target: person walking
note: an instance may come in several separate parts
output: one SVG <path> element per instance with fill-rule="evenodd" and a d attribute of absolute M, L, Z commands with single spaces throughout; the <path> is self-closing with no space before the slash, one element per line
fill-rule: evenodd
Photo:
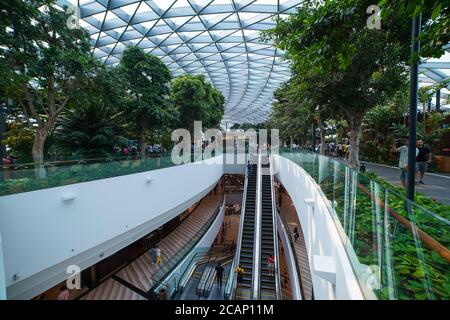
<path fill-rule="evenodd" d="M 274 270 L 275 268 L 275 257 L 273 254 L 269 256 L 267 260 L 267 264 L 269 275 L 270 276 L 274 276 L 275 274 Z"/>
<path fill-rule="evenodd" d="M 297 241 L 299 237 L 299 232 L 297 227 L 295 227 L 293 233 L 295 243 Z"/>
<path fill-rule="evenodd" d="M 224 269 L 219 260 L 215 268 L 216 272 L 216 277 L 219 290 L 222 286 L 222 282 Z"/>
<path fill-rule="evenodd" d="M 154 246 L 152 246 L 150 253 L 152 266 L 153 265 L 156 263 L 156 247 Z"/>
<path fill-rule="evenodd" d="M 406 139 L 404 139 L 403 145 L 398 148 L 394 145 L 392 149 L 392 151 L 400 153 L 399 158 L 400 179 L 402 185 L 406 190 L 407 186 L 406 185 L 407 173 L 409 169 L 408 166 L 408 147 L 409 141 L 406 137 Z M 418 150 L 416 147 L 416 157 L 418 154 Z M 394 143 L 395 145 L 395 140 Z"/>
<path fill-rule="evenodd" d="M 159 300 L 167 300 L 167 293 L 165 288 L 161 288 L 159 292 Z"/>
<path fill-rule="evenodd" d="M 245 271 L 241 264 L 239 264 L 239 265 L 235 270 L 235 271 L 237 274 L 237 290 L 241 290 L 242 284 L 243 284 L 244 276 Z"/>
<path fill-rule="evenodd" d="M 425 146 L 423 140 L 418 140 L 416 144 L 417 150 L 418 148 L 418 153 L 416 159 L 416 168 L 417 178 L 419 183 L 424 184 L 423 179 L 426 173 L 427 169 L 428 163 L 431 162 L 432 157 L 431 152 L 429 148 Z"/>
<path fill-rule="evenodd" d="M 159 245 L 156 245 L 155 251 L 156 259 L 156 264 L 159 268 L 159 266 L 161 262 L 161 248 L 160 250 Z"/>

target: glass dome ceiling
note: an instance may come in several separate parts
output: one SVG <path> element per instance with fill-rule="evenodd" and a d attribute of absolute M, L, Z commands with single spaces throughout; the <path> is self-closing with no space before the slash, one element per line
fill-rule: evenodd
<path fill-rule="evenodd" d="M 438 83 L 450 78 L 450 44 L 446 46 L 446 50 L 445 54 L 438 59 L 433 58 L 423 61 L 419 68 L 420 68 L 420 77 L 419 75 L 420 86 L 431 86 Z M 441 108 L 443 109 L 450 110 L 450 84 L 445 88 L 441 89 Z M 434 109 L 436 105 L 436 96 L 434 96 L 431 103 Z"/>
<path fill-rule="evenodd" d="M 248 122 L 257 123 L 265 120 L 269 116 L 274 90 L 290 77 L 289 64 L 283 58 L 283 53 L 269 44 L 262 43 L 258 32 L 274 27 L 273 17 L 278 14 L 282 16 L 295 12 L 295 7 L 301 4 L 303 0 L 152 0 L 145 1 L 124 0 L 58 0 L 59 5 L 79 4 L 81 17 L 80 26 L 89 31 L 95 56 L 106 64 L 111 65 L 117 64 L 124 49 L 130 45 L 136 45 L 157 56 L 171 69 L 174 77 L 185 73 L 205 75 L 208 81 L 222 92 L 226 100 L 224 122 Z"/>
<path fill-rule="evenodd" d="M 171 69 L 174 77 L 185 73 L 205 75 L 208 81 L 221 91 L 226 98 L 225 113 L 222 123 L 240 123 L 245 122 L 256 123 L 264 121 L 270 113 L 274 90 L 290 77 L 289 63 L 283 59 L 283 52 L 260 40 L 258 32 L 274 27 L 273 16 L 278 15 L 283 17 L 290 13 L 294 13 L 296 8 L 306 0 L 117 0 L 57 0 L 58 5 L 79 5 L 81 17 L 80 26 L 89 31 L 94 55 L 104 63 L 110 65 L 117 65 L 123 51 L 127 46 L 136 45 L 157 56 Z M 421 66 L 420 85 L 430 85 L 450 77 L 450 46 L 442 59 L 425 61 Z M 445 101 L 449 93 L 448 88 L 442 90 L 441 98 Z"/>

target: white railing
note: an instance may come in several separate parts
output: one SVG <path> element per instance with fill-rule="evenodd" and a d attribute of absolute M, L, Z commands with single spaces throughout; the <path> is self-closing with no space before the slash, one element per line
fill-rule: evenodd
<path fill-rule="evenodd" d="M 237 245 L 235 254 L 235 258 L 233 260 L 229 274 L 229 278 L 228 278 L 224 293 L 226 299 L 234 298 L 234 289 L 236 286 L 236 277 L 234 277 L 234 273 L 236 268 L 239 264 L 241 247 L 242 245 L 242 236 L 244 225 L 245 214 L 246 202 L 247 193 L 248 181 L 249 176 L 248 167 L 246 167 L 245 176 L 244 191 L 243 198 L 241 206 L 241 214 L 238 234 Z M 231 287 L 229 287 L 230 278 L 232 282 Z"/>
<path fill-rule="evenodd" d="M 254 261 L 253 269 L 252 286 L 252 298 L 255 300 L 259 299 L 259 285 L 260 273 L 261 239 L 261 225 L 262 221 L 261 202 L 262 178 L 261 161 L 261 153 L 258 154 L 257 171 L 256 205 L 255 216 L 255 224 L 254 247 L 254 253 L 253 257 Z"/>
<path fill-rule="evenodd" d="M 281 291 L 280 272 L 280 262 L 279 255 L 278 240 L 277 223 L 276 216 L 277 214 L 275 198 L 274 178 L 273 173 L 273 158 L 269 157 L 270 174 L 271 188 L 272 212 L 273 234 L 274 247 L 275 263 L 275 273 L 276 295 L 278 301 L 282 299 Z"/>

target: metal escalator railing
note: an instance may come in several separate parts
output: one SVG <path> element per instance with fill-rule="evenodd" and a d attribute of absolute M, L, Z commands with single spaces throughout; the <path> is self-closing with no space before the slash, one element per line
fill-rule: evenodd
<path fill-rule="evenodd" d="M 295 272 L 291 276 L 291 287 L 292 295 L 294 300 L 302 300 L 304 295 L 301 277 L 300 268 L 298 262 L 297 255 L 295 249 L 295 241 L 289 229 L 288 224 L 284 217 L 280 213 L 277 208 L 277 230 L 281 238 L 285 237 L 289 244 L 284 250 L 285 256 L 290 256 L 294 263 Z"/>
<path fill-rule="evenodd" d="M 184 289 L 189 280 L 192 276 L 197 266 L 202 263 L 207 259 L 206 256 L 208 252 L 208 248 L 202 248 L 202 249 L 195 253 L 191 259 L 188 266 L 182 274 L 179 281 L 178 286 L 178 291 L 182 293 Z"/>
<path fill-rule="evenodd" d="M 189 263 L 190 259 L 185 259 L 190 256 L 198 243 L 210 228 L 225 204 L 224 199 L 215 210 L 214 214 L 212 214 L 196 234 L 188 241 L 182 249 L 178 252 L 166 263 L 161 267 L 158 270 L 151 278 L 155 285 L 149 290 L 157 294 L 161 288 L 160 283 L 175 283 L 175 285 L 171 286 L 168 296 L 172 296 L 178 289 L 178 280 L 180 280 L 182 274 Z M 181 271 L 175 272 L 173 271 L 182 263 L 182 268 L 177 268 Z"/>
<path fill-rule="evenodd" d="M 239 295 L 235 295 L 235 298 L 242 299 L 251 299 L 252 285 L 254 280 L 253 277 L 255 269 L 254 263 L 255 259 L 255 236 L 256 230 L 255 225 L 257 201 L 257 180 L 258 172 L 257 165 L 253 164 L 251 167 L 251 171 L 248 176 L 247 190 L 245 208 L 245 213 L 239 255 L 238 265 L 241 265 L 244 270 L 243 281 L 239 285 Z"/>
<path fill-rule="evenodd" d="M 259 299 L 259 279 L 260 267 L 261 245 L 261 183 L 261 154 L 262 153 L 258 152 L 257 162 L 256 179 L 256 207 L 254 212 L 253 231 L 254 231 L 253 244 L 254 251 L 253 252 L 253 262 L 251 294 L 251 298 L 255 300 Z"/>
<path fill-rule="evenodd" d="M 213 287 L 217 272 L 216 269 L 217 263 L 220 262 L 222 266 L 229 263 L 233 262 L 233 256 L 225 256 L 218 254 L 220 255 L 214 255 L 210 256 L 206 261 L 199 262 L 196 266 L 203 263 L 206 264 L 204 269 L 197 284 L 196 293 L 198 297 L 208 298 L 211 292 L 211 288 Z"/>
<path fill-rule="evenodd" d="M 277 213 L 277 208 L 275 198 L 275 191 L 273 165 L 273 157 L 272 158 L 269 153 L 270 178 L 271 188 L 272 210 L 273 238 L 274 236 L 274 248 L 276 261 L 275 262 L 275 270 L 276 292 L 276 296 L 278 300 L 282 299 L 280 275 L 281 268 L 280 263 L 279 253 L 280 253 L 278 246 L 278 236 L 277 219 L 276 221 Z"/>
<path fill-rule="evenodd" d="M 209 293 L 206 289 L 208 286 L 211 276 L 211 275 L 215 270 L 215 259 L 211 256 L 208 262 L 207 262 L 204 270 L 203 271 L 199 281 L 197 285 L 196 292 L 197 296 L 200 297 L 207 297 Z"/>
<path fill-rule="evenodd" d="M 260 200 L 261 208 L 260 212 L 261 220 L 260 228 L 261 232 L 260 239 L 260 254 L 259 259 L 260 263 L 259 286 L 258 299 L 265 300 L 270 300 L 281 299 L 281 287 L 279 279 L 278 239 L 276 229 L 276 222 L 274 214 L 274 203 L 272 173 L 270 159 L 268 156 L 264 155 L 261 160 L 261 171 L 259 175 L 261 176 L 261 191 Z M 269 270 L 268 261 L 273 254 L 275 257 L 274 270 Z"/>
<path fill-rule="evenodd" d="M 229 273 L 225 287 L 224 294 L 224 300 L 234 299 L 234 290 L 236 286 L 236 277 L 234 277 L 236 267 L 239 265 L 239 256 L 241 248 L 242 233 L 243 229 L 244 222 L 246 201 L 248 181 L 248 169 L 246 166 L 245 177 L 243 199 L 242 201 L 240 222 L 239 226 L 237 244 L 236 248 L 235 257 L 233 260 Z"/>

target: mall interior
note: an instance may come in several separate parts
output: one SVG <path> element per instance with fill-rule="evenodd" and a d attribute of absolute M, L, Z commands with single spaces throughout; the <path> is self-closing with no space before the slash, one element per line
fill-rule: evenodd
<path fill-rule="evenodd" d="M 319 6 L 319 1 L 286 0 L 57 0 L 53 5 L 61 10 L 70 9 L 67 30 L 71 30 L 70 22 L 87 32 L 90 53 L 101 65 L 124 71 L 128 65 L 121 61 L 130 46 L 137 47 L 159 59 L 170 70 L 171 78 L 202 75 L 206 89 L 223 97 L 223 112 L 207 125 L 221 129 L 212 137 L 204 131 L 199 140 L 201 152 L 214 145 L 214 151 L 194 157 L 191 141 L 172 136 L 173 149 L 154 144 L 144 150 L 139 137 L 155 142 L 165 129 L 159 129 L 145 137 L 137 131 L 121 156 L 110 155 L 85 159 L 36 157 L 37 152 L 31 139 L 28 143 L 33 163 L 20 165 L 6 157 L 14 147 L 5 129 L 16 119 L 9 107 L 32 98 L 4 100 L 9 93 L 1 92 L 2 127 L 0 134 L 3 163 L 0 182 L 0 300 L 429 300 L 450 299 L 450 207 L 425 206 L 413 192 L 432 185 L 418 186 L 408 171 L 407 192 L 366 173 L 363 163 L 352 163 L 353 150 L 341 159 L 322 148 L 339 133 L 321 135 L 322 122 L 313 117 L 305 120 L 308 132 L 302 135 L 288 121 L 298 115 L 279 111 L 281 87 L 293 77 L 293 67 L 303 68 L 279 37 L 260 33 L 277 27 L 277 21 L 300 13 L 299 8 Z M 450 108 L 450 48 L 447 44 L 440 55 L 417 64 L 416 80 L 419 87 L 444 83 L 428 97 L 418 121 L 439 112 L 447 116 Z M 450 175 L 437 173 L 424 179 L 442 179 L 434 186 L 444 201 L 450 190 Z M 39 133 L 58 111 L 51 106 L 29 124 Z M 239 127 L 239 124 L 261 124 L 273 113 L 281 118 L 266 132 Z M 41 147 L 58 140 L 59 126 L 55 116 L 55 127 L 44 134 L 53 137 Z M 122 125 L 127 133 L 142 125 L 139 117 Z M 112 115 L 100 115 L 106 122 L 133 111 L 125 110 Z M 406 129 L 411 120 L 406 111 L 398 117 Z M 22 104 L 27 118 L 34 118 L 32 105 Z M 416 90 L 414 115 L 422 105 Z M 441 143 L 442 159 L 447 158 L 450 149 Z M 349 149 L 356 145 L 353 133 L 348 133 Z M 41 97 L 41 104 L 54 97 L 52 93 Z M 153 70 L 160 64 L 151 62 L 144 70 Z M 151 83 L 159 78 L 153 74 L 144 78 Z M 371 134 L 363 124 L 361 135 Z M 410 149 L 407 161 L 416 161 Z M 368 143 L 361 142 L 360 150 L 367 150 Z M 336 129 L 338 120 L 326 122 Z M 81 68 L 83 61 L 77 60 L 74 68 Z M 133 74 L 129 83 L 143 75 Z M 410 25 L 406 25 L 407 37 L 411 36 Z M 345 64 L 345 53 L 338 60 Z M 182 156 L 181 164 L 174 156 Z"/>

